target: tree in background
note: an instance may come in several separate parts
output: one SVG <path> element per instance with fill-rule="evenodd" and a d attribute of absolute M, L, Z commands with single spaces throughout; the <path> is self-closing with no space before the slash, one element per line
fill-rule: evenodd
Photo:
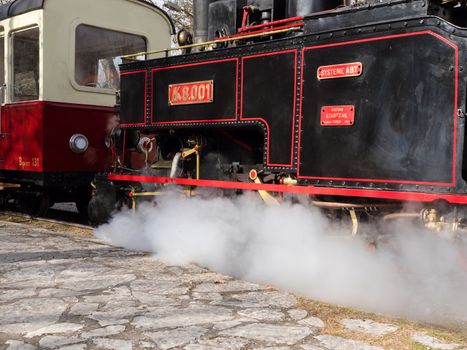
<path fill-rule="evenodd" d="M 163 8 L 170 15 L 174 22 L 178 30 L 182 29 L 182 28 L 192 32 L 193 26 L 193 0 L 144 0 L 147 2 L 154 4 Z"/>

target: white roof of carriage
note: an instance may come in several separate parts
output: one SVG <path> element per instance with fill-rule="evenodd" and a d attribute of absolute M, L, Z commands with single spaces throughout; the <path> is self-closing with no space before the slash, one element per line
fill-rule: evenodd
<path fill-rule="evenodd" d="M 6 4 L 0 5 L 0 21 L 10 17 L 12 17 L 32 11 L 44 8 L 44 4 L 46 0 L 14 0 Z M 163 14 L 171 24 L 173 33 L 175 33 L 175 27 L 173 22 L 168 14 L 163 10 L 159 7 L 151 3 L 147 2 L 143 0 L 135 0 L 133 1 L 140 2 L 145 5 L 153 8 L 157 11 Z"/>

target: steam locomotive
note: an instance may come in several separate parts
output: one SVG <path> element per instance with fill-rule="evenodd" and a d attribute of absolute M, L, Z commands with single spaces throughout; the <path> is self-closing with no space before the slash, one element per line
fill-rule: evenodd
<path fill-rule="evenodd" d="M 112 169 L 96 178 L 96 189 L 88 211 L 95 222 L 105 221 L 117 205 L 132 203 L 133 207 L 141 197 L 157 195 L 163 186 L 171 184 L 192 188 L 213 187 L 228 191 L 257 191 L 267 201 L 279 201 L 284 197 L 305 196 L 314 204 L 332 212 L 348 213 L 356 233 L 360 221 L 373 216 L 383 217 L 387 220 L 414 215 L 428 227 L 439 230 L 448 227 L 455 230 L 465 226 L 467 195 L 467 155 L 465 143 L 466 88 L 467 8 L 464 0 L 229 0 L 201 1 L 194 2 L 195 23 L 194 40 L 185 32 L 179 33 L 181 55 L 170 55 L 170 48 L 163 58 L 152 58 L 149 51 L 142 61 L 134 54 L 121 67 L 120 126 L 113 134 L 115 157 Z"/>

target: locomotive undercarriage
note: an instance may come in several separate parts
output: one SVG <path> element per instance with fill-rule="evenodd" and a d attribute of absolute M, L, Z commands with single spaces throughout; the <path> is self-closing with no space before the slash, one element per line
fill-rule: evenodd
<path fill-rule="evenodd" d="M 466 31 L 453 25 L 465 26 L 465 5 L 438 9 L 436 2 L 410 1 L 370 1 L 367 7 L 343 7 L 335 10 L 261 24 L 249 17 L 251 8 L 244 8 L 243 19 L 253 21 L 232 27 L 231 36 L 208 35 L 208 43 L 182 47 L 182 55 L 155 59 L 141 61 L 131 60 L 122 66 L 121 119 L 125 142 L 115 142 L 115 168 L 96 179 L 95 195 L 90 204 L 90 218 L 97 223 L 106 221 L 116 208 L 134 208 L 160 202 L 170 188 L 187 196 L 233 196 L 253 191 L 269 205 L 300 203 L 320 212 L 339 228 L 331 231 L 346 237 L 361 237 L 371 249 L 381 246 L 399 224 L 410 230 L 459 242 L 460 260 L 466 266 L 467 208 L 465 165 L 465 66 Z"/>
<path fill-rule="evenodd" d="M 131 168 L 122 165 L 122 155 L 116 156 L 116 167 L 112 173 L 161 178 L 205 180 L 265 185 L 296 186 L 303 185 L 294 171 L 274 170 L 263 165 L 264 145 L 264 136 L 259 128 L 180 128 L 128 133 L 127 137 L 126 164 L 130 164 Z M 377 246 L 380 239 L 384 237 L 385 227 L 393 223 L 403 222 L 426 229 L 451 239 L 461 240 L 467 236 L 467 209 L 441 201 L 426 203 L 325 195 L 316 195 L 258 190 L 257 193 L 267 205 L 279 205 L 284 202 L 299 203 L 319 209 L 329 220 L 340 227 L 351 236 L 360 236 L 369 242 L 369 246 Z M 106 222 L 115 210 L 128 209 L 135 209 L 142 204 L 155 203 L 167 193 L 167 185 L 163 184 L 125 181 L 108 182 L 104 174 L 95 181 L 95 194 L 89 209 L 90 218 L 96 224 Z M 203 197 L 216 196 L 232 197 L 244 193 L 241 189 L 218 188 L 213 190 L 187 185 L 176 189 L 188 197 L 199 196 Z"/>
<path fill-rule="evenodd" d="M 463 208 L 443 203 L 430 203 L 430 205 L 412 204 L 391 201 L 383 202 L 379 200 L 370 201 L 359 198 L 347 198 L 327 196 L 314 196 L 299 194 L 278 193 L 261 191 L 256 191 L 257 196 L 263 199 L 266 205 L 300 204 L 310 208 L 310 215 L 318 210 L 330 225 L 327 234 L 340 239 L 356 239 L 362 241 L 369 251 L 376 251 L 380 248 L 391 244 L 392 235 L 399 229 L 406 231 L 412 231 L 425 236 L 435 236 L 439 239 L 452 241 L 458 248 L 458 259 L 460 268 L 467 269 L 467 213 Z M 141 206 L 153 206 L 156 211 L 159 201 L 164 201 L 164 197 L 176 195 L 185 197 L 187 201 L 191 198 L 230 198 L 245 194 L 249 191 L 222 189 L 208 189 L 191 186 L 177 186 L 158 184 L 127 182 L 108 182 L 104 176 L 102 180 L 103 186 L 98 185 L 89 207 L 89 214 L 95 225 L 105 223 L 111 215 L 123 211 L 135 211 Z M 273 174 L 259 173 L 259 178 L 265 178 Z"/>

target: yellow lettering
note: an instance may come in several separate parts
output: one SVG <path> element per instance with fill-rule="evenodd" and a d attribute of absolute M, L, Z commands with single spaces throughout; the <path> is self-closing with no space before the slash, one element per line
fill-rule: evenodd
<path fill-rule="evenodd" d="M 199 94 L 198 96 L 200 101 L 204 101 L 204 100 L 206 96 L 206 88 L 204 84 L 202 84 L 201 86 L 200 84 L 199 90 Z"/>
<path fill-rule="evenodd" d="M 182 99 L 185 103 L 185 101 L 189 101 L 189 88 L 190 87 L 186 86 L 184 88 L 183 86 L 182 93 Z"/>
<path fill-rule="evenodd" d="M 177 102 L 181 100 L 180 87 L 175 87 L 173 88 L 172 97 L 172 102 Z"/>
<path fill-rule="evenodd" d="M 198 98 L 198 87 L 197 85 L 193 85 L 191 88 L 191 101 L 196 101 Z"/>
<path fill-rule="evenodd" d="M 32 166 L 36 168 L 39 168 L 40 166 L 40 159 L 38 157 L 34 157 L 33 159 L 32 157 Z"/>

